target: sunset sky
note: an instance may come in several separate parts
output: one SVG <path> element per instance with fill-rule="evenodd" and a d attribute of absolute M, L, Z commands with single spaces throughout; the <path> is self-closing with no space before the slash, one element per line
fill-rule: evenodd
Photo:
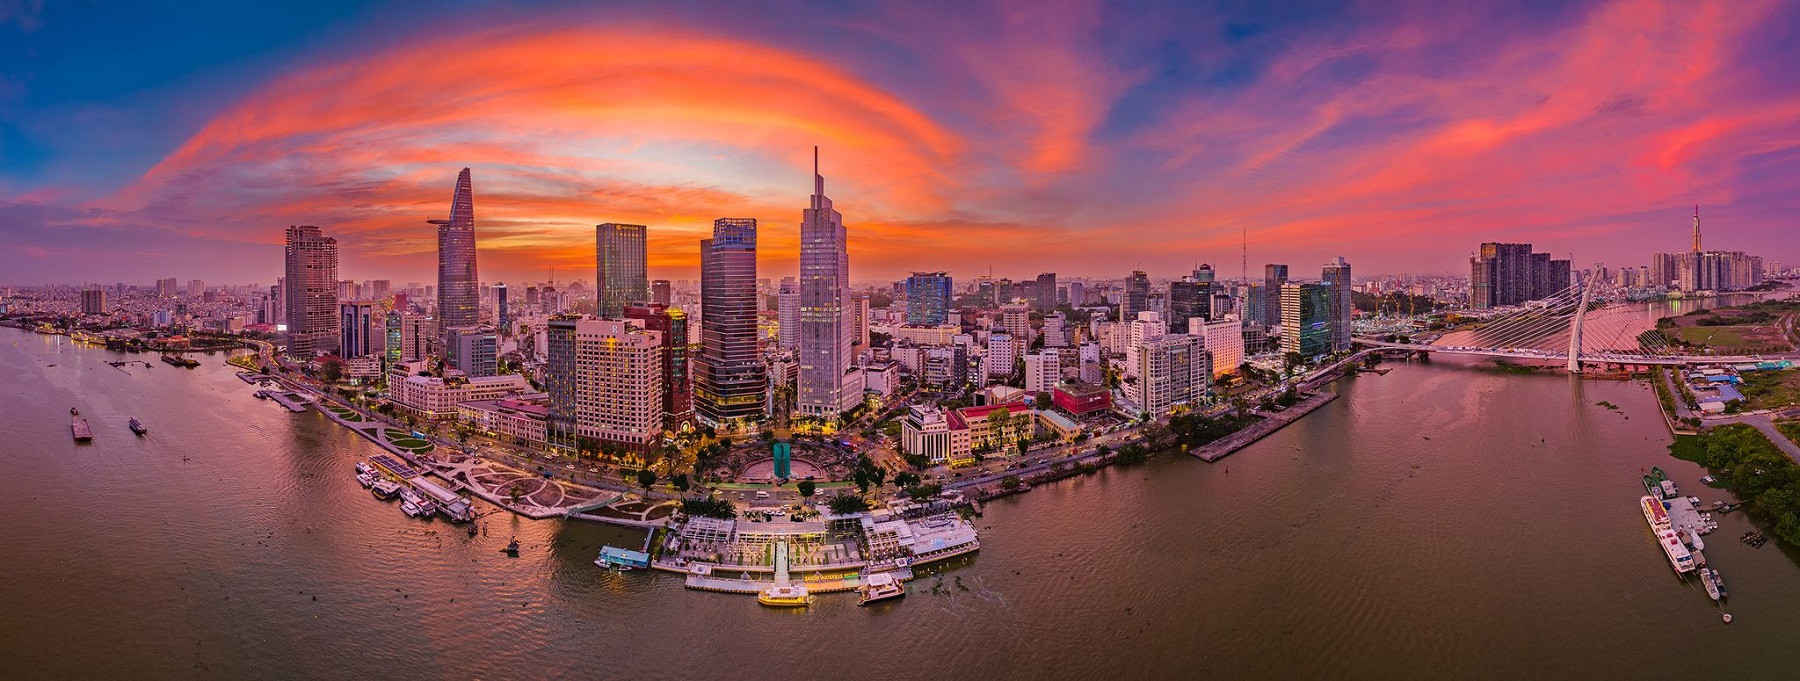
<path fill-rule="evenodd" d="M 1024 278 L 1048 270 L 1071 276 L 1176 275 L 1202 261 L 1235 276 L 1244 229 L 1251 263 L 1290 262 L 1299 274 L 1342 254 L 1362 273 L 1463 271 L 1478 241 L 1526 241 L 1581 264 L 1642 265 L 1650 252 L 1684 250 L 1693 206 L 1700 203 L 1709 248 L 1750 251 L 1800 266 L 1800 3 L 1758 1 L 1198 3 L 1075 2 L 635 3 L 571 9 L 564 3 L 151 3 L 0 0 L 0 283 L 148 281 L 163 276 L 266 283 L 279 273 L 282 227 L 314 223 L 341 240 L 343 278 L 432 282 L 437 242 L 429 219 L 446 217 L 457 171 L 473 168 L 481 276 L 486 281 L 592 278 L 595 222 L 648 224 L 651 277 L 696 277 L 699 240 L 718 216 L 761 220 L 761 276 L 793 275 L 813 145 L 822 147 L 827 188 L 849 227 L 853 279 L 895 278 L 915 268 Z"/>

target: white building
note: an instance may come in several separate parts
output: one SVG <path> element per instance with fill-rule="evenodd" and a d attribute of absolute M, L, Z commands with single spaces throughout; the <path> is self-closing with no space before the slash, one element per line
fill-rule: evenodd
<path fill-rule="evenodd" d="M 1138 348 L 1147 341 L 1166 334 L 1167 326 L 1160 313 L 1152 311 L 1144 311 L 1138 313 L 1135 319 L 1131 320 L 1127 328 L 1124 352 L 1127 376 L 1137 376 L 1139 361 L 1137 356 Z"/>
<path fill-rule="evenodd" d="M 1047 392 L 1060 380 L 1059 351 L 1052 348 L 1047 348 L 1035 353 L 1024 355 L 1025 390 L 1035 392 Z"/>
<path fill-rule="evenodd" d="M 785 350 L 797 350 L 800 330 L 799 316 L 800 312 L 800 297 L 798 281 L 793 277 L 783 277 L 778 290 L 778 347 Z"/>
<path fill-rule="evenodd" d="M 998 376 L 1006 376 L 1012 373 L 1018 354 L 1018 345 L 1010 335 L 1003 333 L 994 333 L 989 335 L 987 351 L 983 358 L 984 371 L 989 377 Z"/>
<path fill-rule="evenodd" d="M 577 436 L 620 444 L 638 451 L 646 450 L 661 437 L 663 430 L 663 385 L 661 333 L 643 329 L 636 320 L 581 319 L 575 323 L 574 424 Z"/>
<path fill-rule="evenodd" d="M 1044 341 L 1044 347 L 1053 348 L 1067 347 L 1069 343 L 1068 332 L 1066 326 L 1066 318 L 1060 311 L 1045 315 L 1042 330 Z"/>
<path fill-rule="evenodd" d="M 1199 336 L 1204 338 L 1204 347 L 1212 357 L 1212 374 L 1215 378 L 1234 372 L 1244 363 L 1245 347 L 1242 322 L 1236 316 L 1217 320 L 1189 319 L 1189 335 Z"/>
<path fill-rule="evenodd" d="M 457 404 L 465 401 L 498 399 L 528 392 L 531 388 L 522 375 L 512 374 L 469 378 L 453 371 L 449 378 L 419 375 L 426 368 L 423 362 L 402 363 L 390 370 L 388 382 L 389 398 L 394 404 L 428 420 L 453 418 L 457 416 Z"/>
<path fill-rule="evenodd" d="M 1001 325 L 1017 346 L 1016 353 L 1021 354 L 1030 347 L 1032 339 L 1032 333 L 1029 321 L 1029 313 L 1030 307 L 1028 303 L 1009 303 L 1001 306 Z"/>
<path fill-rule="evenodd" d="M 1126 396 L 1147 414 L 1160 417 L 1176 406 L 1197 404 L 1204 398 L 1210 384 L 1210 363 L 1200 337 L 1181 334 L 1150 337 L 1134 347 L 1135 366 L 1132 379 L 1126 382 Z"/>
<path fill-rule="evenodd" d="M 1103 373 L 1101 361 L 1101 348 L 1099 343 L 1090 341 L 1081 344 L 1078 348 L 1078 375 L 1080 382 L 1094 384 L 1102 383 Z"/>

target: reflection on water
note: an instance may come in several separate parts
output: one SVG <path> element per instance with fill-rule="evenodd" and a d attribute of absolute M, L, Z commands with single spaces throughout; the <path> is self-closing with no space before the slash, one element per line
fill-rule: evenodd
<path fill-rule="evenodd" d="M 604 572 L 590 564 L 602 544 L 639 545 L 642 533 L 595 525 L 488 515 L 477 538 L 441 522 L 414 522 L 354 483 L 350 466 L 374 448 L 314 413 L 295 415 L 258 399 L 215 358 L 199 369 L 112 369 L 107 351 L 75 348 L 47 336 L 0 330 L 0 440 L 10 483 L 0 537 L 11 550 L 0 587 L 0 666 L 17 678 L 508 678 L 885 677 L 932 678 L 1617 678 L 1629 659 L 1701 677 L 1784 678 L 1792 669 L 1791 632 L 1800 627 L 1800 570 L 1772 545 L 1759 551 L 1728 540 L 1749 527 L 1741 513 L 1721 516 L 1720 542 L 1706 552 L 1732 582 L 1734 625 L 1723 627 L 1705 597 L 1672 576 L 1635 507 L 1640 471 L 1659 464 L 1686 490 L 1712 500 L 1693 466 L 1669 459 L 1653 396 L 1639 383 L 1505 374 L 1447 357 L 1341 381 L 1342 398 L 1217 465 L 1175 456 L 1044 486 L 985 508 L 982 553 L 913 582 L 907 599 L 868 609 L 829 594 L 804 611 L 760 609 L 751 599 L 688 591 L 673 574 Z M 93 419 L 93 446 L 70 444 L 66 410 L 74 404 Z M 515 560 L 497 551 L 513 535 L 525 545 Z M 133 415 L 152 429 L 140 440 L 123 425 Z"/>

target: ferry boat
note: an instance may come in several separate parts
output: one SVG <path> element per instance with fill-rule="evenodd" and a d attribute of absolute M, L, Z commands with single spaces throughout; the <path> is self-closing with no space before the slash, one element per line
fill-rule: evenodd
<path fill-rule="evenodd" d="M 399 496 L 401 489 L 399 485 L 390 480 L 382 479 L 375 481 L 371 487 L 372 494 L 378 498 L 385 500 L 391 500 Z"/>
<path fill-rule="evenodd" d="M 1723 592 L 1717 579 L 1717 575 L 1716 571 L 1710 568 L 1703 568 L 1698 571 L 1709 597 L 1716 601 L 1720 601 L 1723 597 Z"/>
<path fill-rule="evenodd" d="M 1640 498 L 1640 504 L 1647 521 L 1675 571 L 1679 574 L 1691 573 L 1695 568 L 1694 557 L 1673 530 L 1661 499 L 1647 495 Z"/>
<path fill-rule="evenodd" d="M 417 517 L 421 515 L 421 509 L 411 500 L 403 500 L 401 503 L 401 509 L 410 517 Z"/>
<path fill-rule="evenodd" d="M 373 474 L 373 469 L 367 462 L 357 461 L 354 466 L 355 471 L 359 474 Z"/>
<path fill-rule="evenodd" d="M 135 418 L 130 418 L 128 425 L 131 431 L 137 435 L 141 436 L 147 433 L 147 429 L 140 421 Z"/>
<path fill-rule="evenodd" d="M 810 605 L 812 597 L 804 585 L 786 584 L 777 584 L 759 592 L 757 599 L 760 604 L 773 607 L 804 607 Z"/>
<path fill-rule="evenodd" d="M 372 487 L 375 481 L 374 476 L 368 473 L 357 473 L 356 478 L 360 485 L 366 488 Z"/>
<path fill-rule="evenodd" d="M 905 597 L 905 590 L 901 583 L 892 574 L 883 572 L 868 575 L 866 581 L 859 589 L 861 596 L 858 602 L 859 607 L 880 601 Z"/>

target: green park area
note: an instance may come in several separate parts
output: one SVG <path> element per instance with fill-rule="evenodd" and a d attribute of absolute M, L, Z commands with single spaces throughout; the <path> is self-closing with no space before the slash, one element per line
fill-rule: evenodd
<path fill-rule="evenodd" d="M 1713 310 L 1703 309 L 1659 320 L 1657 328 L 1670 339 L 1696 349 L 1709 349 L 1721 354 L 1762 354 L 1792 351 L 1793 346 L 1783 329 L 1783 322 L 1791 316 L 1800 313 L 1800 302 L 1782 301 L 1764 301 Z"/>
<path fill-rule="evenodd" d="M 1747 403 L 1744 408 L 1751 410 L 1781 408 L 1793 405 L 1800 405 L 1800 369 L 1788 369 L 1790 370 L 1742 372 L 1740 376 L 1742 383 L 1738 386 Z"/>
<path fill-rule="evenodd" d="M 366 420 L 363 416 L 352 410 L 333 404 L 325 404 L 323 407 L 344 421 L 353 422 L 361 422 Z"/>
<path fill-rule="evenodd" d="M 415 454 L 424 454 L 430 452 L 436 447 L 424 439 L 413 437 L 410 433 L 396 429 L 388 428 L 382 431 L 384 437 L 388 443 Z"/>
<path fill-rule="evenodd" d="M 1673 456 L 1705 465 L 1718 479 L 1720 483 L 1774 524 L 1771 534 L 1790 544 L 1800 545 L 1800 465 L 1781 451 L 1758 430 L 1750 425 L 1735 424 L 1716 427 L 1706 434 L 1678 436 L 1670 448 Z"/>

